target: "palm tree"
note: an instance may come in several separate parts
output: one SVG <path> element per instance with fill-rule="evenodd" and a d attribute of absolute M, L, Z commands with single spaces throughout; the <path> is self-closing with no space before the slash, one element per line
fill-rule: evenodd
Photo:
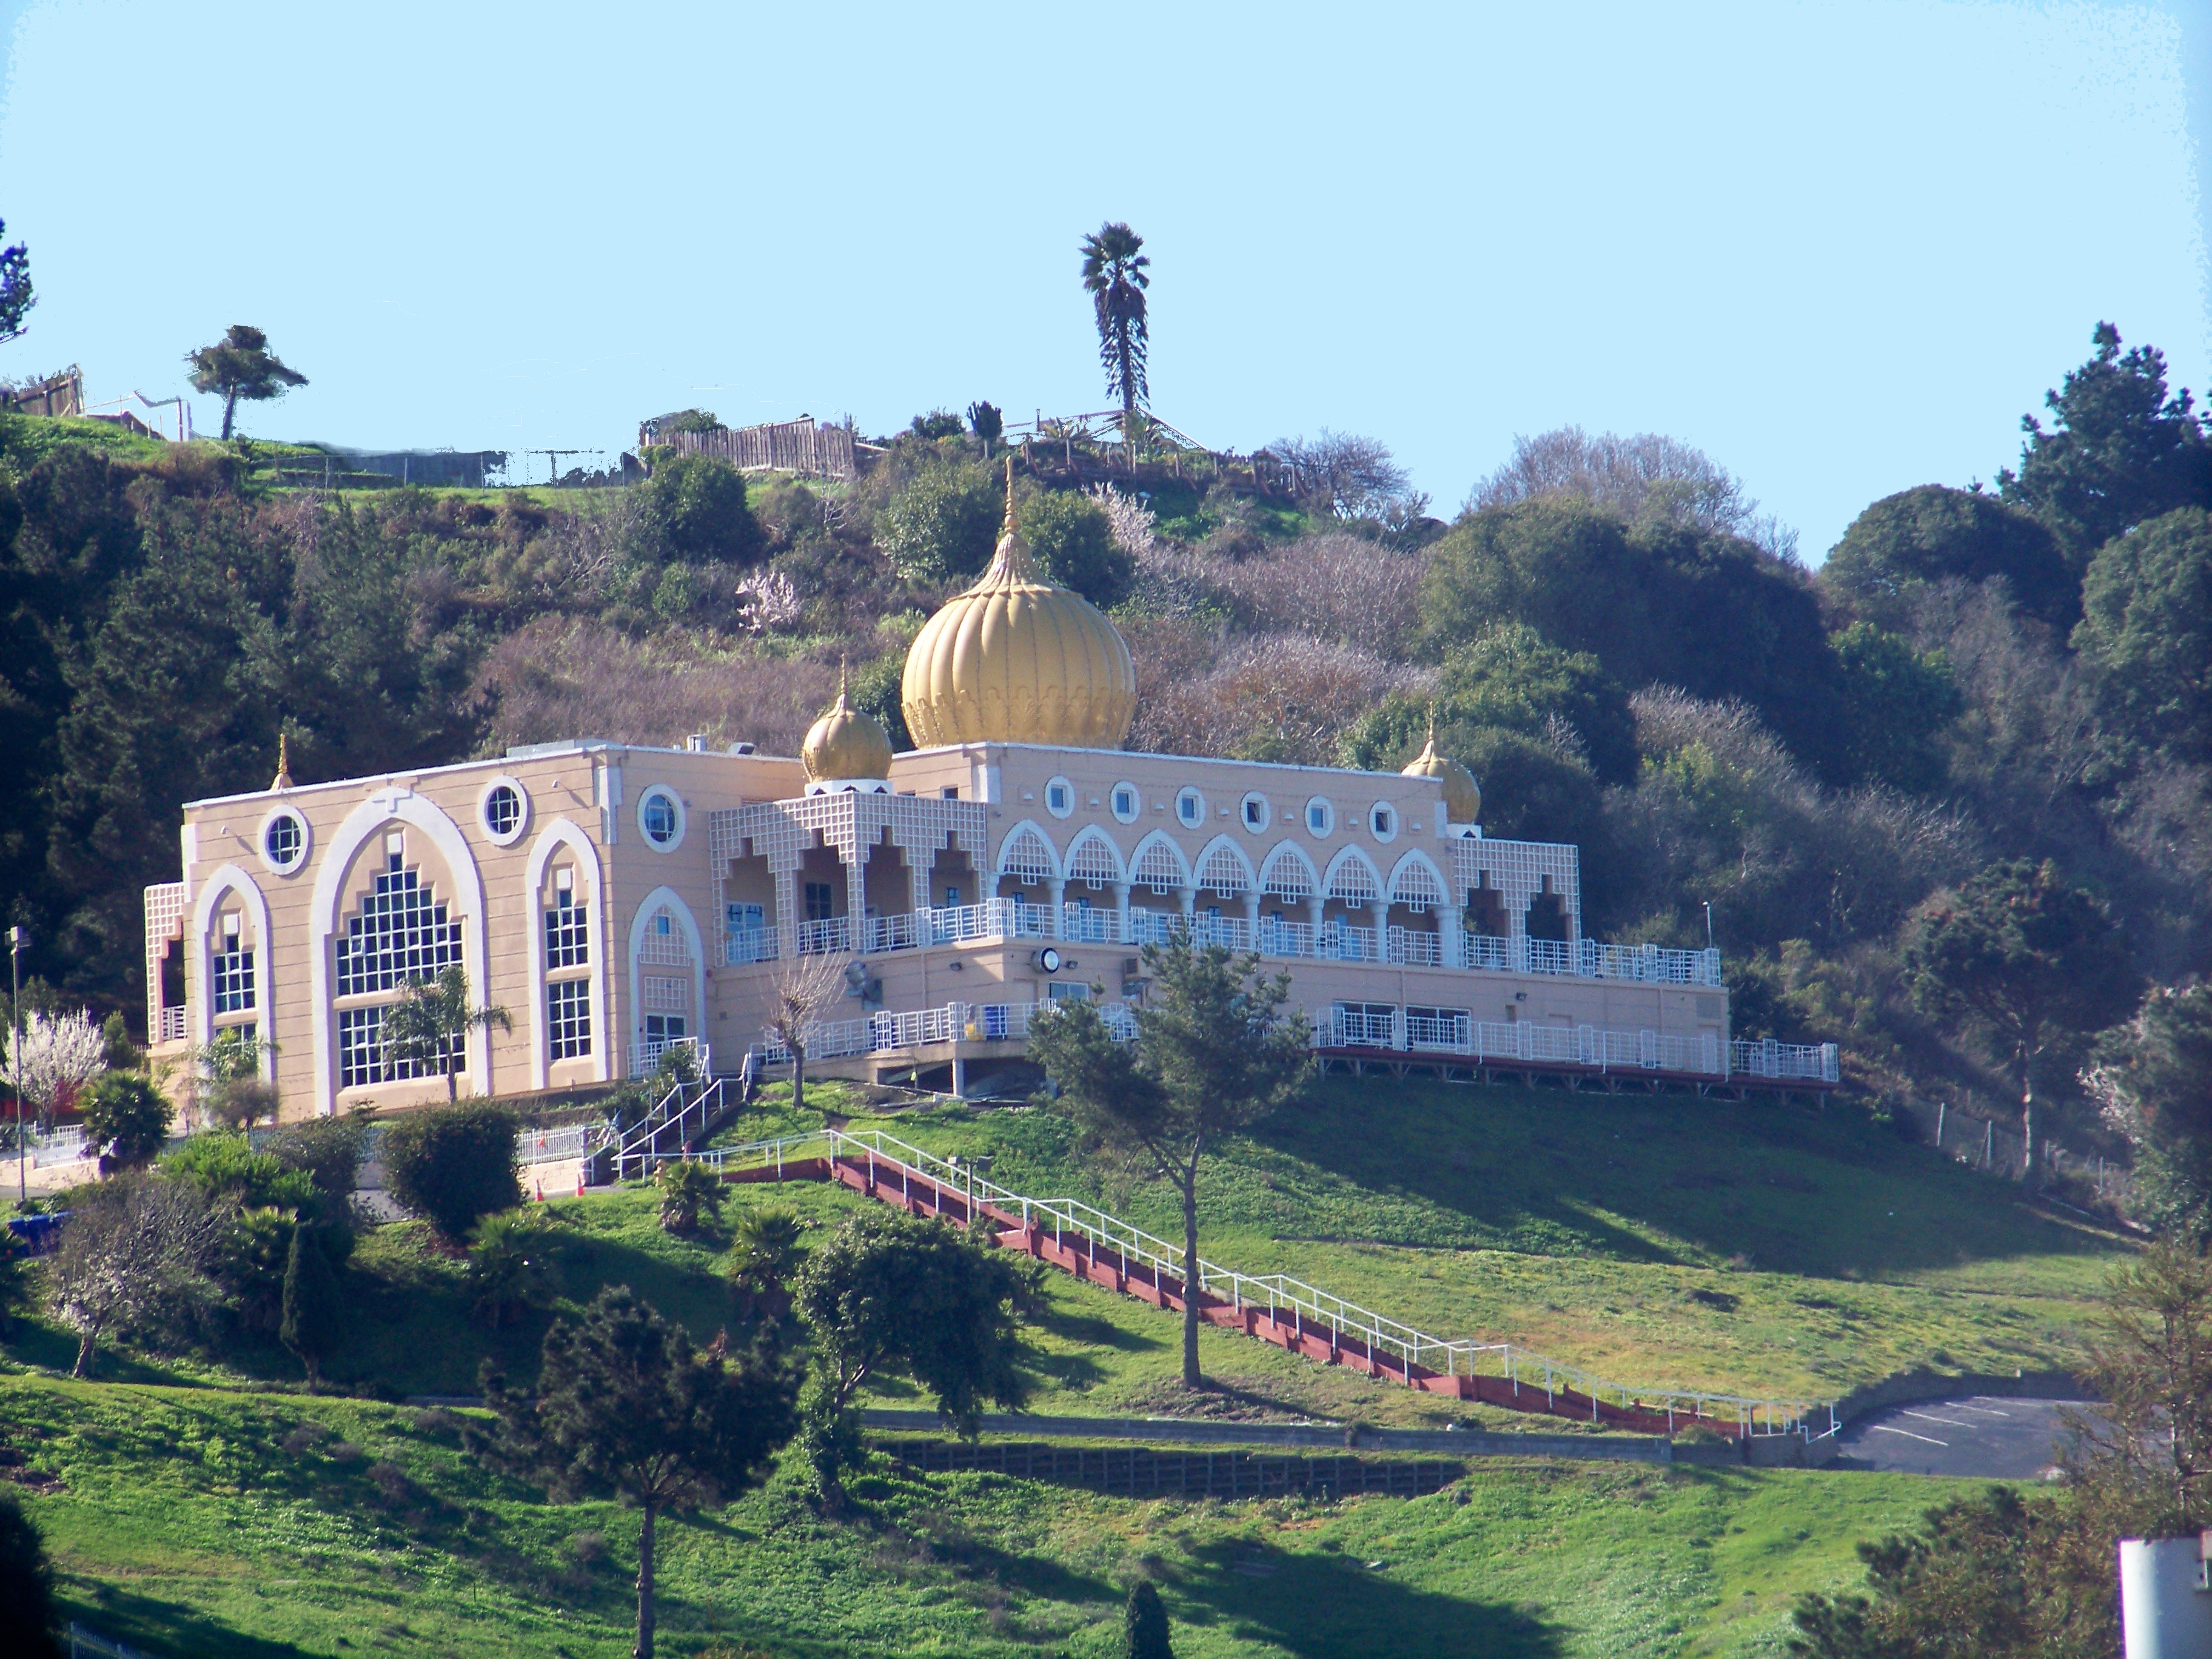
<path fill-rule="evenodd" d="M 1139 252 L 1144 240 L 1125 223 L 1109 222 L 1082 241 L 1084 287 L 1093 296 L 1102 364 L 1106 368 L 1109 392 L 1122 401 L 1124 436 L 1133 442 L 1136 410 L 1150 397 L 1145 368 L 1148 340 L 1146 294 L 1149 259 Z"/>
<path fill-rule="evenodd" d="M 442 1072 L 448 1084 L 449 1101 L 457 1097 L 457 1076 L 464 1063 L 468 1036 L 471 1030 L 512 1030 L 511 1017 L 504 1008 L 493 1005 L 472 1011 L 465 970 L 456 965 L 444 968 L 434 981 L 410 980 L 403 1000 L 388 1009 L 381 1030 L 383 1046 L 388 1061 L 413 1064 L 426 1073 Z"/>

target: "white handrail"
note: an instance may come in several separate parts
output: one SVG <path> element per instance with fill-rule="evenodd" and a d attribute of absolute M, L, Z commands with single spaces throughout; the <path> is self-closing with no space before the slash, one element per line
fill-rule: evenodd
<path fill-rule="evenodd" d="M 1241 1308 L 1267 1308 L 1271 1320 L 1286 1313 L 1310 1316 L 1338 1333 L 1359 1337 L 1373 1353 L 1390 1352 L 1409 1364 L 1450 1376 L 1478 1376 L 1478 1364 L 1531 1390 L 1539 1370 L 1548 1395 L 1564 1385 L 1591 1400 L 1594 1417 L 1601 1397 L 1645 1411 L 1694 1419 L 1732 1414 L 1743 1431 L 1754 1435 L 1802 1434 L 1814 1439 L 1812 1413 L 1827 1406 L 1831 1425 L 1820 1435 L 1834 1432 L 1832 1402 L 1778 1397 L 1761 1398 L 1703 1390 L 1620 1384 L 1513 1344 L 1437 1337 L 1286 1274 L 1247 1274 L 1200 1258 L 1197 1261 L 1196 1285 Z M 1131 1261 L 1190 1283 L 1182 1248 L 1075 1198 L 1038 1199 L 999 1185 L 967 1164 L 933 1153 L 882 1131 L 825 1130 L 750 1143 L 701 1155 L 715 1170 L 791 1163 L 818 1148 L 831 1159 L 859 1152 L 935 1181 L 1035 1228 L 1048 1223 L 1056 1237 L 1071 1232 Z"/>

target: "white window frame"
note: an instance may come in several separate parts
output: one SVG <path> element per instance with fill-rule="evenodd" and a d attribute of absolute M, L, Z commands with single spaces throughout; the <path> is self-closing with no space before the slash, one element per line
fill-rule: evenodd
<path fill-rule="evenodd" d="M 1247 793 L 1241 799 L 1238 810 L 1238 823 L 1247 833 L 1260 835 L 1267 832 L 1272 822 L 1272 805 L 1263 793 L 1255 791 Z M 1258 810 L 1255 820 L 1253 811 L 1255 805 Z"/>
<path fill-rule="evenodd" d="M 1194 829 L 1203 827 L 1206 822 L 1207 804 L 1204 793 L 1194 787 L 1186 786 L 1178 791 L 1175 799 L 1175 816 L 1177 823 L 1186 828 Z M 1195 805 L 1195 811 L 1186 811 L 1186 805 L 1192 803 Z"/>
<path fill-rule="evenodd" d="M 1334 833 L 1336 826 L 1334 803 L 1327 798 L 1318 796 L 1309 799 L 1302 817 L 1302 826 L 1309 835 L 1317 839 L 1326 839 Z M 1318 828 L 1314 822 L 1316 811 L 1320 814 L 1321 821 Z"/>
<path fill-rule="evenodd" d="M 672 853 L 682 846 L 688 826 L 686 810 L 682 797 L 665 785 L 654 784 L 640 792 L 635 810 L 635 818 L 640 836 L 647 847 L 659 853 Z M 666 842 L 656 841 L 646 826 L 646 814 L 648 805 L 657 799 L 665 799 L 673 810 L 675 826 L 673 833 Z"/>
<path fill-rule="evenodd" d="M 256 851 L 264 868 L 277 876 L 289 876 L 295 873 L 305 866 L 313 844 L 312 827 L 305 815 L 290 805 L 281 805 L 273 809 L 263 817 L 256 836 Z M 295 857 L 289 862 L 279 862 L 269 852 L 269 836 L 271 829 L 279 819 L 289 817 L 299 827 L 300 843 Z"/>
<path fill-rule="evenodd" d="M 1141 814 L 1143 808 L 1143 793 L 1133 783 L 1124 781 L 1115 783 L 1109 793 L 1108 798 L 1112 815 L 1117 822 L 1126 824 L 1135 822 Z M 1126 794 L 1128 805 L 1127 811 L 1122 809 L 1121 800 Z"/>
<path fill-rule="evenodd" d="M 1367 814 L 1367 826 L 1370 833 L 1376 842 L 1386 844 L 1395 840 L 1401 832 L 1402 815 L 1395 803 L 1388 801 L 1377 801 L 1371 805 Z"/>
<path fill-rule="evenodd" d="M 1055 818 L 1063 820 L 1072 816 L 1075 810 L 1077 797 L 1075 788 L 1071 781 L 1063 775 L 1056 775 L 1048 781 L 1045 787 L 1044 801 L 1048 811 Z M 1060 802 L 1055 805 L 1056 792 Z"/>
<path fill-rule="evenodd" d="M 532 801 L 528 792 L 519 781 L 509 775 L 501 774 L 489 781 L 480 793 L 477 803 L 477 823 L 493 844 L 502 848 L 513 845 L 526 834 L 532 821 Z M 518 810 L 515 823 L 503 835 L 494 827 L 490 814 L 490 803 L 493 793 L 502 787 L 512 790 L 516 797 Z"/>

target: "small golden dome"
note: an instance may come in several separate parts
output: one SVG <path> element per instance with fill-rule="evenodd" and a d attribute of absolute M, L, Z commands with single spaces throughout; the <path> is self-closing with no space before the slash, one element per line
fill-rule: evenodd
<path fill-rule="evenodd" d="M 1083 597 L 1044 580 L 1014 524 L 1010 461 L 1006 520 L 992 563 L 976 584 L 949 601 L 925 624 L 908 652 L 902 675 L 902 702 L 908 728 L 918 747 L 988 741 L 1103 748 L 1119 748 L 1134 714 L 1136 686 L 1133 664 L 1126 643 L 1109 619 Z"/>
<path fill-rule="evenodd" d="M 1481 796 L 1478 784 L 1468 769 L 1459 762 L 1437 755 L 1432 722 L 1426 744 L 1419 756 L 1402 769 L 1402 775 L 1431 777 L 1442 781 L 1448 823 L 1470 824 L 1480 822 Z"/>
<path fill-rule="evenodd" d="M 849 705 L 844 674 L 841 669 L 840 690 L 835 705 L 811 726 L 802 744 L 801 757 L 810 782 L 879 781 L 887 779 L 893 756 L 892 745 L 883 726 L 872 715 Z"/>

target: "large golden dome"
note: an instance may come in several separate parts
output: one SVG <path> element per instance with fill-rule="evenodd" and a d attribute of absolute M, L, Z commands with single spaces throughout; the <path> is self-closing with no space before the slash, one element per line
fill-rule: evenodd
<path fill-rule="evenodd" d="M 1481 796 L 1478 784 L 1468 769 L 1460 762 L 1437 755 L 1432 724 L 1424 749 L 1413 763 L 1402 769 L 1402 775 L 1431 777 L 1442 781 L 1449 823 L 1471 825 L 1480 822 Z"/>
<path fill-rule="evenodd" d="M 901 696 L 907 725 L 917 747 L 988 741 L 1105 748 L 1120 746 L 1134 712 L 1135 676 L 1128 647 L 1111 623 L 1087 599 L 1044 580 L 1014 526 L 1010 470 L 1006 517 L 991 566 L 974 586 L 949 601 L 926 623 L 908 653 Z"/>
<path fill-rule="evenodd" d="M 835 706 L 814 722 L 802 744 L 801 757 L 810 782 L 817 784 L 840 782 L 878 782 L 887 779 L 894 752 L 888 734 L 872 715 L 850 707 L 842 671 L 840 690 Z"/>

